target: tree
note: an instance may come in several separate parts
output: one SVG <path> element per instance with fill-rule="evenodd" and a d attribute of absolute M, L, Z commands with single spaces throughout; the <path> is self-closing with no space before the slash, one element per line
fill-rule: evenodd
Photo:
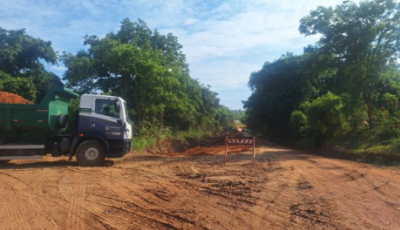
<path fill-rule="evenodd" d="M 287 137 L 292 135 L 291 129 L 289 124 L 292 111 L 298 109 L 301 103 L 314 96 L 317 92 L 313 86 L 308 74 L 309 66 L 312 62 L 307 55 L 298 56 L 288 53 L 272 63 L 267 62 L 260 71 L 252 73 L 249 81 L 249 85 L 253 92 L 249 99 L 244 103 L 244 107 L 247 108 L 247 124 L 250 129 L 274 135 L 276 137 Z"/>
<path fill-rule="evenodd" d="M 352 104 L 356 104 L 361 101 L 365 106 L 370 124 L 374 122 L 375 99 L 380 87 L 384 81 L 385 73 L 395 66 L 400 53 L 400 4 L 393 0 L 366 0 L 357 4 L 351 1 L 346 1 L 335 8 L 329 7 L 320 7 L 301 20 L 301 24 L 299 29 L 302 34 L 308 35 L 321 34 L 322 36 L 316 46 L 321 52 L 330 55 L 333 59 L 334 64 L 337 69 L 336 76 L 336 82 L 342 92 L 348 94 Z M 352 106 L 352 108 L 358 108 L 364 106 Z"/>
<path fill-rule="evenodd" d="M 164 127 L 183 130 L 194 128 L 209 129 L 214 129 L 219 126 L 215 119 L 220 105 L 216 94 L 208 88 L 190 77 L 187 62 L 177 38 L 171 34 L 161 35 L 157 30 L 153 31 L 149 29 L 145 22 L 139 19 L 136 23 L 127 19 L 123 19 L 119 32 L 113 33 L 108 33 L 103 39 L 96 36 L 86 36 L 84 43 L 90 47 L 86 50 L 81 50 L 76 55 L 65 53 L 60 58 L 68 69 L 63 77 L 68 86 L 82 93 L 86 93 L 96 91 L 121 96 L 126 99 L 130 106 L 137 133 L 144 132 L 150 129 L 160 129 Z"/>
<path fill-rule="evenodd" d="M 12 93 L 17 94 L 29 100 L 33 100 L 36 96 L 37 92 L 37 90 L 32 79 L 28 78 L 15 77 L 11 77 L 10 75 L 0 71 L 0 91 L 4 91 Z"/>
<path fill-rule="evenodd" d="M 25 29 L 17 30 L 7 30 L 0 28 L 0 71 L 2 72 L 0 75 L 0 81 L 2 81 L 3 89 L 15 93 L 25 96 L 27 99 L 39 101 L 45 94 L 50 87 L 63 85 L 59 78 L 55 75 L 45 70 L 42 62 L 53 64 L 57 64 L 57 56 L 51 45 L 51 41 L 44 41 L 38 38 L 33 38 L 25 33 Z"/>
<path fill-rule="evenodd" d="M 292 114 L 292 122 L 294 122 L 296 118 L 299 126 L 299 132 L 300 134 L 304 133 L 306 142 L 307 143 L 317 147 L 321 147 L 325 142 L 331 138 L 340 130 L 343 123 L 343 117 L 342 112 L 343 104 L 340 97 L 329 92 L 328 93 L 316 99 L 311 102 L 305 102 L 300 106 L 304 111 L 304 118 L 300 112 L 295 110 Z M 300 126 L 303 124 L 305 126 Z"/>

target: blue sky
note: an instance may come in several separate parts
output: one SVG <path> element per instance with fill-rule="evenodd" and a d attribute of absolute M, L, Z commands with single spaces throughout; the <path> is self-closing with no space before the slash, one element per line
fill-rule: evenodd
<path fill-rule="evenodd" d="M 340 4 L 343 0 L 227 0 L 223 1 L 203 0 L 77 0 L 58 1 L 54 0 L 0 0 L 0 27 L 7 29 L 15 29 L 26 28 L 27 34 L 52 42 L 54 49 L 60 53 L 64 51 L 74 53 L 78 50 L 84 48 L 83 43 L 84 34 L 102 36 L 107 33 L 118 31 L 122 19 L 127 17 L 133 20 L 140 18 L 146 22 L 151 29 L 156 29 L 165 34 L 171 32 L 178 37 L 189 64 L 192 77 L 211 87 L 218 93 L 222 103 L 232 109 L 242 109 L 242 100 L 246 100 L 251 93 L 247 85 L 250 73 L 259 70 L 266 61 L 273 61 L 288 51 L 299 55 L 305 46 L 318 40 L 317 36 L 305 37 L 298 32 L 299 20 L 319 5 L 328 6 L 334 6 Z M 62 66 L 50 66 L 46 67 L 61 77 L 66 69 Z"/>

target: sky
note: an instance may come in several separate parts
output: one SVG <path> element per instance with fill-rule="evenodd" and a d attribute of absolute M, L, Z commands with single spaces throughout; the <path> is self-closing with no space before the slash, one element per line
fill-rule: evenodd
<path fill-rule="evenodd" d="M 343 0 L 163 0 L 64 0 L 0 0 L 0 27 L 8 30 L 25 28 L 28 35 L 52 42 L 53 48 L 61 54 L 63 51 L 74 53 L 81 49 L 88 48 L 83 46 L 83 36 L 88 35 L 96 35 L 101 37 L 110 32 L 118 32 L 122 19 L 129 18 L 133 21 L 139 18 L 145 21 L 151 29 L 158 29 L 162 34 L 172 33 L 178 37 L 190 68 L 191 76 L 206 85 L 210 85 L 212 90 L 218 93 L 222 104 L 232 109 L 243 109 L 243 102 L 252 94 L 247 84 L 251 73 L 260 70 L 265 62 L 275 60 L 288 52 L 301 55 L 304 47 L 317 41 L 319 36 L 306 37 L 298 32 L 300 19 L 308 14 L 319 6 L 333 6 L 340 4 Z M 47 69 L 62 77 L 66 67 L 59 64 L 54 66 L 46 65 Z"/>

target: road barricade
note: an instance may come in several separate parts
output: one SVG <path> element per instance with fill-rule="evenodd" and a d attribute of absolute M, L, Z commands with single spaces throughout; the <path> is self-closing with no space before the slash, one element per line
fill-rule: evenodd
<path fill-rule="evenodd" d="M 255 149 L 256 145 L 256 141 L 255 137 L 240 137 L 226 136 L 225 139 L 225 152 L 224 165 L 226 165 L 228 161 L 228 151 L 229 145 L 252 145 L 253 147 L 253 165 L 255 165 L 255 161 L 256 153 Z"/>

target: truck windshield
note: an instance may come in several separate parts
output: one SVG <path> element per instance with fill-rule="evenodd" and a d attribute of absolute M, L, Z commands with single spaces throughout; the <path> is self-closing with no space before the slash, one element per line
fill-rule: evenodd
<path fill-rule="evenodd" d="M 115 117 L 119 117 L 119 113 L 117 111 L 116 106 L 116 102 L 113 100 L 96 99 L 96 106 L 95 111 L 96 113 L 108 116 Z"/>
<path fill-rule="evenodd" d="M 124 109 L 126 120 L 129 124 L 130 122 L 130 121 L 128 113 L 128 109 L 126 103 L 127 102 L 123 102 Z"/>

